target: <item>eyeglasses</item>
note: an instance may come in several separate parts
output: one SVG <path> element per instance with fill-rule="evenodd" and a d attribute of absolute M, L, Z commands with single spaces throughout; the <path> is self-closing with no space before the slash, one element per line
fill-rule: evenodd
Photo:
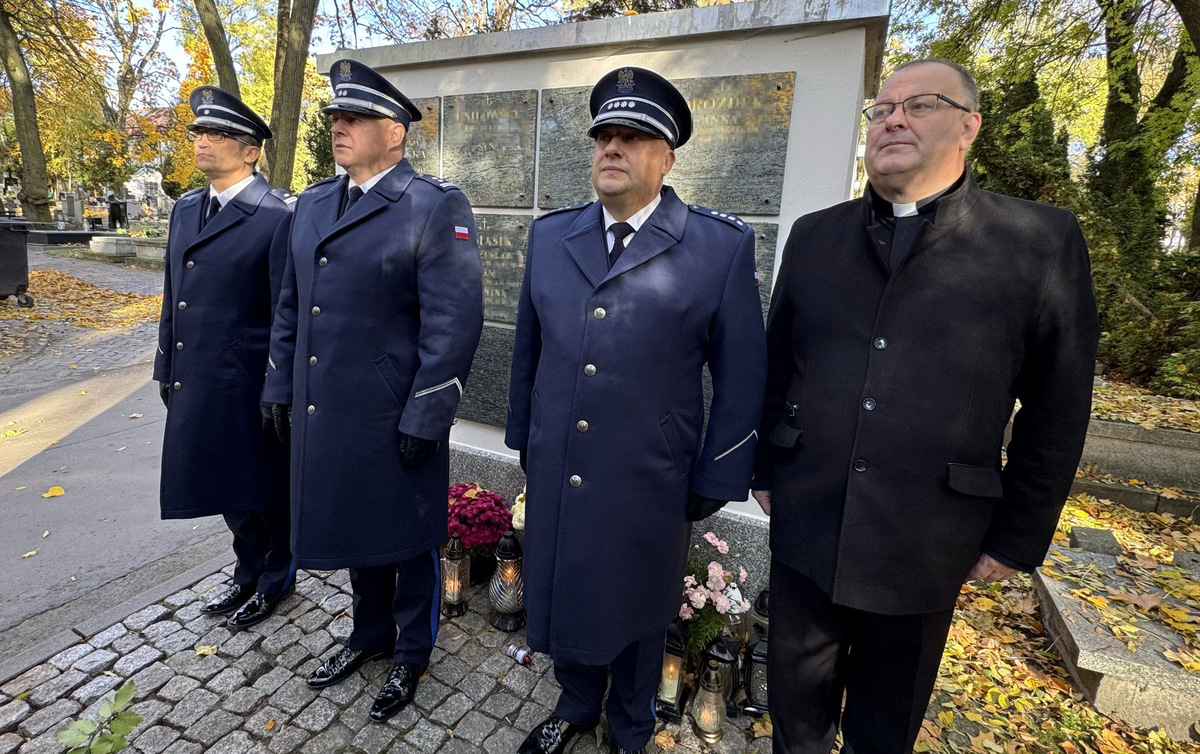
<path fill-rule="evenodd" d="M 258 146 L 250 141 L 244 140 L 236 136 L 221 131 L 196 129 L 196 130 L 189 129 L 187 132 L 187 139 L 192 142 L 198 141 L 202 136 L 206 137 L 209 142 L 213 144 L 221 143 L 227 138 L 231 139 L 250 146 Z"/>
<path fill-rule="evenodd" d="M 953 107 L 968 113 L 972 112 L 969 108 L 939 93 L 928 93 L 911 96 L 899 102 L 877 102 L 862 111 L 869 124 L 873 125 L 881 123 L 891 116 L 897 106 L 901 107 L 906 116 L 912 118 L 922 118 L 930 116 L 937 110 L 940 101 L 948 104 Z"/>

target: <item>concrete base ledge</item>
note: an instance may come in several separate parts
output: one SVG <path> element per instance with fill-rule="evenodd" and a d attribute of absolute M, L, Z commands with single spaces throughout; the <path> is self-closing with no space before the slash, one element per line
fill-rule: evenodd
<path fill-rule="evenodd" d="M 1046 577 L 1039 569 L 1033 579 L 1043 621 L 1074 680 L 1099 712 L 1140 728 L 1162 727 L 1173 740 L 1191 741 L 1191 727 L 1200 717 L 1200 678 L 1165 659 L 1162 654 L 1163 649 L 1173 649 L 1183 643 L 1183 638 L 1164 625 L 1150 621 L 1139 621 L 1142 640 L 1134 653 L 1106 628 L 1099 627 L 1079 601 L 1069 595 L 1075 584 Z M 1107 574 L 1114 574 L 1117 560 L 1115 556 L 1071 550 L 1065 552 L 1074 561 L 1089 560 Z"/>
<path fill-rule="evenodd" d="M 1125 478 L 1136 478 L 1159 485 L 1200 491 L 1200 433 L 1166 429 L 1148 429 L 1129 423 L 1100 420 L 1091 420 L 1081 463 L 1095 464 L 1101 472 Z"/>

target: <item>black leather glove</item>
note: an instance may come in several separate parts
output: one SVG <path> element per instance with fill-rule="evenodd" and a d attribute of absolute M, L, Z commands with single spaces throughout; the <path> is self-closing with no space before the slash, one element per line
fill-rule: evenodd
<path fill-rule="evenodd" d="M 159 389 L 160 397 L 164 406 L 169 408 L 169 402 L 170 386 L 167 382 L 159 381 Z"/>
<path fill-rule="evenodd" d="M 723 508 L 729 501 L 717 500 L 703 496 L 693 491 L 689 491 L 686 509 L 686 519 L 690 522 L 700 521 L 714 514 Z"/>
<path fill-rule="evenodd" d="M 425 463 L 436 454 L 440 446 L 439 442 L 408 435 L 401 431 L 399 439 L 402 466 L 407 469 L 416 469 Z"/>
<path fill-rule="evenodd" d="M 263 414 L 263 420 L 264 430 L 274 430 L 274 435 L 282 445 L 289 445 L 290 441 L 291 419 L 291 406 L 286 404 L 270 404 L 269 408 L 264 407 Z"/>
<path fill-rule="evenodd" d="M 519 465 L 523 472 L 527 472 L 527 450 L 519 450 Z"/>

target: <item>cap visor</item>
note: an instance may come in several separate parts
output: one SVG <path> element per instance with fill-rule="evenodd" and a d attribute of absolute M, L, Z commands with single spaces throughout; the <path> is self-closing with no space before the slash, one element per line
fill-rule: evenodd
<path fill-rule="evenodd" d="M 333 103 L 321 109 L 321 112 L 329 114 L 340 111 L 345 112 L 351 112 L 381 119 L 396 119 L 377 111 L 367 108 L 349 104 Z"/>

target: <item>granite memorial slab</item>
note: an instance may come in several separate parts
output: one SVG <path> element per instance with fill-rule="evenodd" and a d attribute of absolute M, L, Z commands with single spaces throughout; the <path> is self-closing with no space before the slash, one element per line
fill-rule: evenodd
<path fill-rule="evenodd" d="M 748 223 L 755 236 L 756 277 L 763 314 L 765 320 L 769 310 L 774 272 L 779 225 L 775 223 Z"/>
<path fill-rule="evenodd" d="M 537 110 L 537 90 L 515 91 L 449 96 L 445 98 L 441 136 L 444 175 L 462 188 L 474 206 L 533 208 L 534 204 L 534 176 Z"/>
<path fill-rule="evenodd" d="M 412 100 L 422 114 L 422 120 L 412 124 L 408 131 L 405 149 L 405 155 L 416 172 L 431 174 L 437 176 L 441 175 L 440 123 L 441 117 L 441 97 L 417 98 Z"/>
<path fill-rule="evenodd" d="M 520 215 L 477 213 L 475 217 L 483 269 L 484 318 L 488 321 L 515 323 L 522 279 L 529 228 L 530 216 Z"/>
<path fill-rule="evenodd" d="M 693 136 L 677 153 L 677 163 L 666 179 L 684 201 L 736 213 L 772 215 L 780 212 L 795 75 L 791 72 L 673 80 L 692 109 Z M 591 121 L 588 103 L 591 87 L 571 87 L 542 90 L 541 140 L 539 176 L 539 207 L 552 208 L 595 199 L 589 173 L 594 142 L 586 135 Z"/>
<path fill-rule="evenodd" d="M 485 323 L 459 407 L 458 417 L 464 419 L 503 428 L 507 419 L 507 404 L 510 379 L 511 358 L 515 342 L 515 329 L 510 325 Z"/>

